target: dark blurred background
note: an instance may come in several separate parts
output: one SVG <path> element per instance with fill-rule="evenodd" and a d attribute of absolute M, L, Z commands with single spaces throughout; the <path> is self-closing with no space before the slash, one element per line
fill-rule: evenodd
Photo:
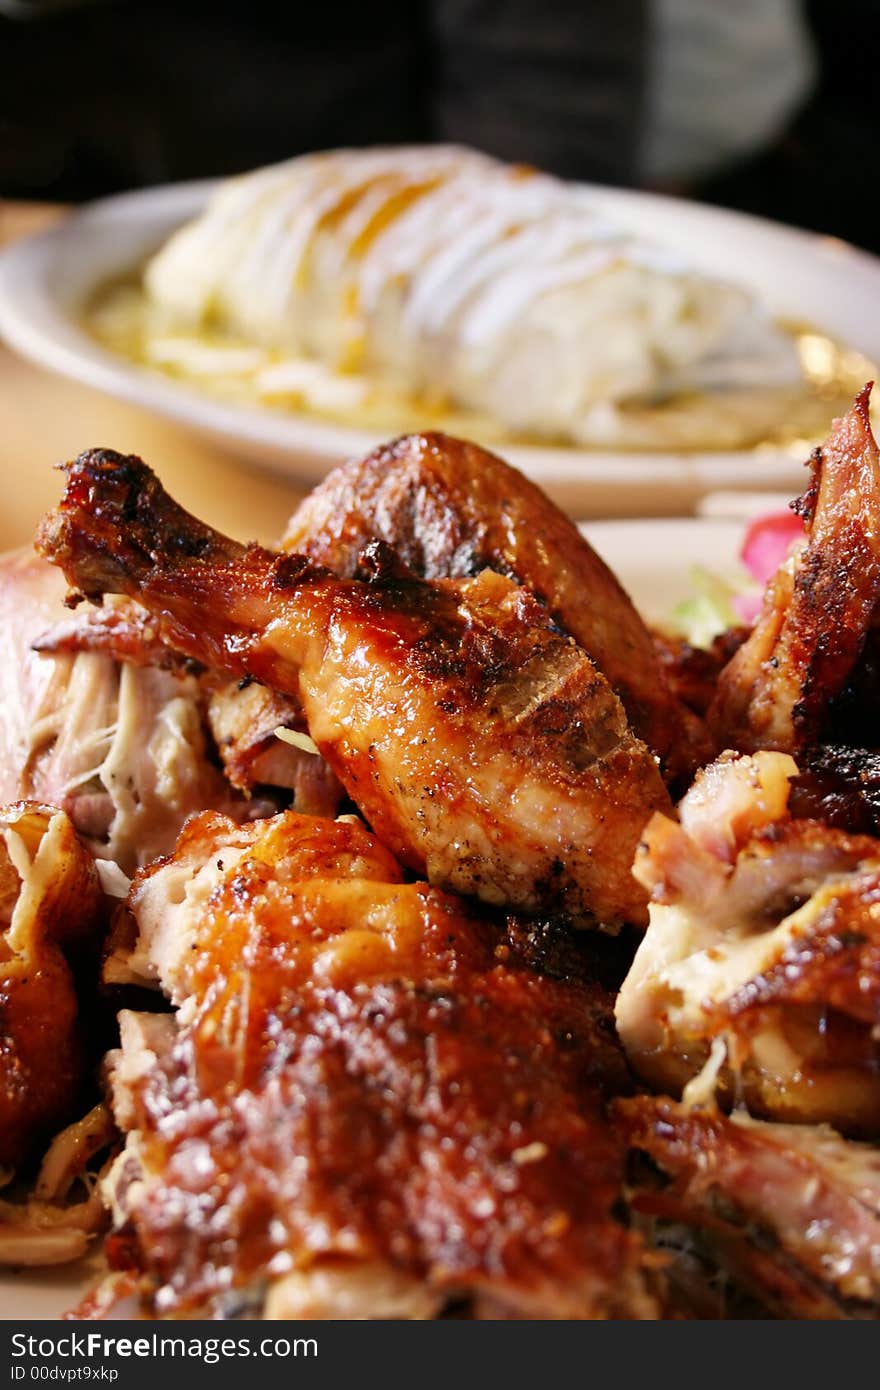
<path fill-rule="evenodd" d="M 880 252 L 872 189 L 877 128 L 874 68 L 880 39 L 879 0 L 614 0 L 410 0 L 375 0 L 368 6 L 217 0 L 211 5 L 110 0 L 0 0 L 0 197 L 73 201 L 160 182 L 240 171 L 311 149 L 389 142 L 456 140 L 568 176 L 683 193 L 844 237 Z"/>

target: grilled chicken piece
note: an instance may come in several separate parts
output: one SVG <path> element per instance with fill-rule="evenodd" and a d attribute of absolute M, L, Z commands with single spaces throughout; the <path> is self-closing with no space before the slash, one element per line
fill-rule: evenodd
<path fill-rule="evenodd" d="M 15 1169 L 62 1125 L 76 1107 L 84 1060 L 75 982 L 67 957 L 90 941 L 96 944 L 105 921 L 105 903 L 93 858 L 78 841 L 69 817 L 57 810 L 30 801 L 0 808 L 0 1169 Z"/>
<path fill-rule="evenodd" d="M 627 1089 L 626 1067 L 612 1034 L 609 995 L 598 983 L 540 975 L 523 963 L 516 946 L 460 900 L 422 883 L 406 883 L 388 851 L 353 817 L 332 821 L 286 813 L 244 828 L 213 812 L 190 820 L 171 859 L 141 871 L 129 897 L 144 955 L 177 1011 L 174 1016 L 122 1014 L 122 1050 L 113 1060 L 114 1108 L 128 1141 L 105 1187 L 117 1224 L 110 1259 L 142 1269 L 150 1311 L 227 1313 L 264 1302 L 267 1317 L 429 1317 L 460 1297 L 510 1317 L 651 1317 L 656 1310 L 642 1283 L 640 1245 L 612 1214 L 622 1181 L 624 1149 L 604 1113 L 605 1095 Z"/>
<path fill-rule="evenodd" d="M 521 473 L 481 447 L 439 433 L 404 436 L 361 460 L 353 460 L 336 470 L 306 498 L 289 522 L 283 542 L 284 549 L 302 553 L 344 577 L 353 576 L 363 549 L 376 538 L 390 545 L 414 574 L 428 579 L 471 578 L 489 568 L 530 589 L 549 611 L 554 622 L 573 636 L 621 698 L 634 732 L 659 756 L 668 775 L 675 777 L 709 758 L 705 728 L 671 693 L 647 628 L 615 576 L 561 510 Z"/>
<path fill-rule="evenodd" d="M 641 1097 L 619 1101 L 614 1108 L 626 1127 L 633 1149 L 649 1158 L 653 1171 L 641 1170 L 632 1206 L 655 1225 L 655 1235 L 666 1251 L 685 1244 L 684 1264 L 701 1252 L 711 1264 L 718 1262 L 767 1309 L 784 1318 L 836 1319 L 880 1316 L 880 1150 L 844 1139 L 828 1128 L 758 1122 L 740 1114 L 728 1118 L 714 1110 L 695 1111 L 665 1099 Z M 673 1283 L 677 1282 L 675 1265 L 668 1272 Z M 719 1306 L 714 1317 L 728 1311 Z"/>
<path fill-rule="evenodd" d="M 163 640 L 213 669 L 255 676 L 271 689 L 300 698 L 311 736 L 355 803 L 401 862 L 434 882 L 500 904 L 538 913 L 565 913 L 578 923 L 645 923 L 644 894 L 630 874 L 632 855 L 648 814 L 670 805 L 655 759 L 628 728 L 623 707 L 600 673 L 572 640 L 558 633 L 532 594 L 489 570 L 472 579 L 425 582 L 402 572 L 390 552 L 373 547 L 370 581 L 341 580 L 302 557 L 239 546 L 192 519 L 172 502 L 142 461 L 99 450 L 70 464 L 67 497 L 42 525 L 40 545 L 80 591 L 94 600 L 113 590 L 133 596 L 154 614 Z"/>
<path fill-rule="evenodd" d="M 826 1122 L 851 1135 L 880 1135 L 880 929 L 876 905 L 880 895 L 880 840 L 833 830 L 818 822 L 788 818 L 789 781 L 798 771 L 789 755 L 769 752 L 746 756 L 729 755 L 703 772 L 680 806 L 680 825 L 658 814 L 648 824 L 636 858 L 635 873 L 651 894 L 650 925 L 618 998 L 616 1013 L 619 1033 L 635 1069 L 657 1087 L 688 1098 L 705 1100 L 717 1089 L 728 1101 L 736 1095 L 757 1115 L 803 1122 Z"/>
<path fill-rule="evenodd" d="M 809 488 L 797 507 L 806 524 L 806 545 L 783 564 L 766 589 L 762 611 L 750 636 L 723 671 L 708 719 L 720 746 L 748 751 L 764 748 L 796 753 L 818 742 L 833 702 L 848 682 L 864 649 L 880 596 L 880 457 L 869 422 L 870 384 L 862 390 L 849 414 L 836 421 L 828 441 L 812 455 L 813 477 Z"/>

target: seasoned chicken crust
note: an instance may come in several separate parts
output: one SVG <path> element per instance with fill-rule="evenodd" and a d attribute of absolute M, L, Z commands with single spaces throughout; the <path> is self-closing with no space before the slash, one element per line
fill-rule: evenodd
<path fill-rule="evenodd" d="M 269 1296 L 269 1308 L 309 1307 L 312 1316 L 342 1315 L 366 1274 L 377 1271 L 380 1299 L 394 1286 L 406 1316 L 427 1316 L 454 1299 L 490 1300 L 497 1315 L 539 1317 L 651 1316 L 656 1308 L 641 1279 L 641 1246 L 613 1214 L 622 1181 L 624 1149 L 604 1113 L 605 1096 L 628 1085 L 610 1024 L 610 997 L 586 979 L 542 976 L 524 964 L 516 948 L 460 900 L 422 883 L 406 883 L 388 852 L 353 818 L 333 822 L 289 813 L 244 828 L 215 813 L 191 819 L 171 858 L 139 874 L 129 903 L 162 986 L 178 1007 L 175 1017 L 124 1015 L 123 1050 L 115 1062 L 115 1107 L 129 1141 L 108 1185 L 117 1215 L 114 1262 L 142 1271 L 148 1307 L 165 1314 L 206 1307 L 230 1308 Z"/>

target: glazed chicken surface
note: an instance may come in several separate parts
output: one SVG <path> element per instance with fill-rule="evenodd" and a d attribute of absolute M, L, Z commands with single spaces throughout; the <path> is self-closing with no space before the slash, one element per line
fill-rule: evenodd
<path fill-rule="evenodd" d="M 655 758 L 629 729 L 623 706 L 600 671 L 571 638 L 559 633 L 532 593 L 489 569 L 468 580 L 418 580 L 380 543 L 367 548 L 358 579 L 342 580 L 304 557 L 241 546 L 213 532 L 177 507 L 141 461 L 99 450 L 69 465 L 67 497 L 43 524 L 39 544 L 81 594 L 98 601 L 108 592 L 127 593 L 153 614 L 163 641 L 214 670 L 256 677 L 270 689 L 300 699 L 311 737 L 355 804 L 401 862 L 432 881 L 493 903 L 612 927 L 645 919 L 644 894 L 629 870 L 646 815 L 670 805 Z"/>
<path fill-rule="evenodd" d="M 461 900 L 424 883 L 406 883 L 394 858 L 354 817 L 333 821 L 287 813 L 245 828 L 211 812 L 189 821 L 172 856 L 137 876 L 129 902 L 140 932 L 139 952 L 177 1009 L 175 1015 L 122 1014 L 122 1047 L 113 1064 L 113 1105 L 128 1142 L 105 1185 L 116 1217 L 110 1261 L 138 1272 L 147 1308 L 159 1313 L 260 1308 L 270 1317 L 428 1317 L 465 1298 L 473 1316 L 566 1317 L 653 1316 L 657 1309 L 642 1280 L 642 1245 L 612 1214 L 621 1189 L 625 1148 L 605 1113 L 606 1096 L 627 1089 L 626 1070 L 610 1024 L 611 996 L 577 971 L 542 973 L 524 961 L 514 930 L 507 936 Z"/>
<path fill-rule="evenodd" d="M 117 1136 L 109 1113 L 97 1097 L 92 1073 L 100 1054 L 97 1004 L 97 962 L 110 910 L 95 861 L 64 811 L 29 800 L 0 808 L 0 1191 L 0 1269 L 64 1264 L 83 1256 L 105 1223 L 105 1212 L 95 1184 L 97 1162 Z"/>
<path fill-rule="evenodd" d="M 340 577 L 355 577 L 363 551 L 374 541 L 386 542 L 413 575 L 425 579 L 472 578 L 488 567 L 532 591 L 556 624 L 575 638 L 621 699 L 634 732 L 659 758 L 666 781 L 678 782 L 709 755 L 707 730 L 670 690 L 644 624 L 620 584 L 568 517 L 522 474 L 479 446 L 439 433 L 403 436 L 362 460 L 354 459 L 336 469 L 305 499 L 287 525 L 281 546 L 326 566 Z M 295 700 L 254 684 L 244 695 L 234 680 L 212 690 L 209 715 L 226 773 L 233 784 L 248 792 L 257 782 L 292 787 L 296 809 L 332 815 L 331 799 L 338 784 L 321 759 L 295 759 L 294 751 L 273 738 L 279 724 L 304 731 L 306 725 Z"/>

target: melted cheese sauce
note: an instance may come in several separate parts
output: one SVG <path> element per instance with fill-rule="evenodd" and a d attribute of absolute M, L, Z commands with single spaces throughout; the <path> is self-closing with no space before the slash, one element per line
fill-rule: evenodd
<path fill-rule="evenodd" d="M 354 371 L 338 371 L 316 360 L 255 344 L 216 328 L 183 332 L 166 309 L 149 299 L 138 280 L 129 280 L 102 287 L 85 310 L 84 327 L 101 345 L 151 373 L 186 384 L 218 400 L 313 418 L 390 435 L 436 428 L 491 444 L 520 443 L 567 446 L 569 441 L 516 434 L 491 417 L 458 410 L 442 398 L 416 397 Z M 631 401 L 618 410 L 609 406 L 606 437 L 595 439 L 596 448 L 626 450 L 672 449 L 690 451 L 789 447 L 807 453 L 827 432 L 832 418 L 847 409 L 854 394 L 877 370 L 867 359 L 817 331 L 801 325 L 785 325 L 794 339 L 803 373 L 802 387 L 747 387 L 674 396 L 662 403 Z"/>

